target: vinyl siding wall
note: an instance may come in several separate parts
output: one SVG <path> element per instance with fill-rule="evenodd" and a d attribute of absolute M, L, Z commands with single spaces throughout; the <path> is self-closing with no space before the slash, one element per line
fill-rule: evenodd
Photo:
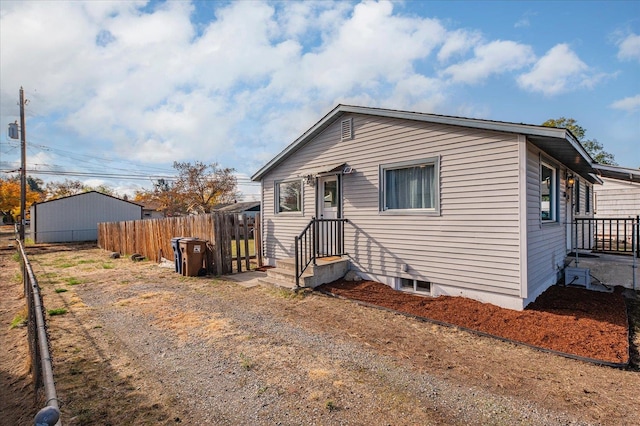
<path fill-rule="evenodd" d="M 340 142 L 340 119 L 263 178 L 263 215 L 265 256 L 271 260 L 293 256 L 294 239 L 315 214 L 315 188 L 304 183 L 304 214 L 274 214 L 274 181 L 304 176 L 309 171 L 347 162 L 356 172 L 343 176 L 343 216 L 351 221 L 345 227 L 345 244 L 354 268 L 373 276 L 413 278 L 450 288 L 467 289 L 519 297 L 521 292 L 520 265 L 519 188 L 519 155 L 517 135 L 468 129 L 450 126 L 352 114 L 341 118 L 353 117 L 354 139 Z M 379 165 L 412 160 L 426 159 L 438 156 L 440 160 L 440 215 L 384 214 L 379 212 Z M 405 264 L 409 266 L 407 272 L 402 271 Z M 464 294 L 448 290 L 448 294 Z"/>
<path fill-rule="evenodd" d="M 525 306 L 532 301 L 550 286 L 556 283 L 563 267 L 567 251 L 567 209 L 570 205 L 565 192 L 567 170 L 558 163 L 531 144 L 527 144 L 527 256 L 528 262 L 527 271 L 527 293 L 522 295 L 525 300 Z M 559 188 L 557 220 L 551 223 L 547 222 L 543 223 L 541 219 L 540 203 L 541 197 L 540 178 L 540 159 L 556 168 Z"/>
<path fill-rule="evenodd" d="M 597 198 L 596 213 L 595 217 L 604 218 L 617 218 L 634 217 L 640 214 L 640 184 L 636 183 L 619 181 L 613 179 L 603 178 L 604 184 L 594 186 L 594 192 Z"/>

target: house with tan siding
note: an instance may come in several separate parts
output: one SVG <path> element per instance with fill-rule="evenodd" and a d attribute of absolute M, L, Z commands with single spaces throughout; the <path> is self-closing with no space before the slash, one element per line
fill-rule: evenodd
<path fill-rule="evenodd" d="M 395 289 L 434 296 L 449 295 L 463 296 L 520 311 L 561 277 L 567 252 L 571 250 L 570 225 L 575 214 L 592 217 L 592 207 L 576 210 L 574 184 L 578 182 L 582 206 L 593 184 L 600 183 L 592 166 L 592 159 L 574 136 L 566 129 L 366 107 L 338 105 L 253 175 L 252 179 L 261 182 L 263 257 L 268 264 L 281 268 L 280 263 L 296 257 L 296 270 L 300 271 L 300 252 L 310 251 L 320 258 L 328 246 L 336 242 L 340 245 L 339 254 L 363 278 L 379 281 Z M 314 286 L 323 283 L 320 279 L 312 282 Z"/>

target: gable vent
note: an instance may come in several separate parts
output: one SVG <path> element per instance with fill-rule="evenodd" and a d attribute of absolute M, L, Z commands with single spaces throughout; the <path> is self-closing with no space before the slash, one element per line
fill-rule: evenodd
<path fill-rule="evenodd" d="M 341 125 L 341 141 L 354 139 L 353 138 L 353 126 L 352 128 L 353 118 L 348 118 L 350 119 L 342 120 Z"/>

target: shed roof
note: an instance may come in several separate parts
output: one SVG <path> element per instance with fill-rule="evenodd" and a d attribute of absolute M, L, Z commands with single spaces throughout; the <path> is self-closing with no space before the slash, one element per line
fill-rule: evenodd
<path fill-rule="evenodd" d="M 593 160 L 575 136 L 567 129 L 520 123 L 515 123 L 469 118 L 377 108 L 345 105 L 339 104 L 320 120 L 253 175 L 252 180 L 259 181 L 270 171 L 276 167 L 345 114 L 351 113 L 449 125 L 526 135 L 532 143 L 555 158 L 594 184 L 599 181 L 592 166 Z"/>
<path fill-rule="evenodd" d="M 132 204 L 141 208 L 144 207 L 140 204 L 126 200 L 96 191 L 89 191 L 67 196 L 53 199 L 37 203 L 33 203 L 39 205 L 63 200 L 68 199 L 73 197 L 77 197 L 84 196 L 88 194 L 96 194 L 126 203 Z"/>

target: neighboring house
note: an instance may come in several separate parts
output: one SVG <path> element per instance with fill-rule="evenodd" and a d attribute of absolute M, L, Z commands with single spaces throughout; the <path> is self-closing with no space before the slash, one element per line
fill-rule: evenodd
<path fill-rule="evenodd" d="M 249 201 L 247 202 L 238 202 L 227 204 L 223 204 L 216 206 L 212 209 L 213 212 L 217 212 L 237 214 L 243 214 L 247 217 L 248 234 L 252 239 L 255 226 L 255 217 L 260 214 L 261 205 L 261 201 Z M 240 236 L 244 237 L 244 228 L 240 226 Z"/>
<path fill-rule="evenodd" d="M 219 205 L 214 207 L 212 211 L 227 213 L 233 213 L 240 214 L 244 213 L 247 217 L 254 218 L 259 214 L 261 205 L 261 201 L 250 201 L 246 202 L 239 202 Z"/>
<path fill-rule="evenodd" d="M 97 240 L 97 224 L 101 222 L 113 222 L 133 220 L 138 220 L 142 218 L 142 206 L 137 204 L 94 191 L 84 193 L 35 204 L 30 207 L 31 223 L 30 230 L 31 238 L 37 243 L 87 241 Z"/>
<path fill-rule="evenodd" d="M 161 219 L 166 217 L 163 211 L 161 211 L 161 207 L 159 204 L 151 202 L 152 203 L 145 203 L 142 205 L 143 219 Z"/>
<path fill-rule="evenodd" d="M 595 167 L 599 175 L 603 181 L 603 185 L 594 188 L 595 201 L 594 206 L 595 217 L 602 218 L 620 218 L 637 217 L 640 213 L 640 169 L 634 169 L 615 166 L 603 165 L 596 165 Z"/>
<path fill-rule="evenodd" d="M 578 191 L 592 191 L 592 184 L 602 182 L 593 174 L 592 159 L 574 136 L 566 129 L 373 108 L 339 105 L 251 177 L 262 184 L 262 210 L 263 254 L 268 265 L 294 256 L 295 239 L 313 218 L 347 218 L 343 237 L 350 268 L 366 278 L 376 280 L 395 288 L 433 295 L 459 295 L 517 310 L 522 309 L 561 277 L 567 252 L 571 249 L 570 225 L 575 211 L 573 190 L 568 186 L 569 177 L 580 183 Z M 590 218 L 593 209 L 582 208 L 579 215 Z"/>

